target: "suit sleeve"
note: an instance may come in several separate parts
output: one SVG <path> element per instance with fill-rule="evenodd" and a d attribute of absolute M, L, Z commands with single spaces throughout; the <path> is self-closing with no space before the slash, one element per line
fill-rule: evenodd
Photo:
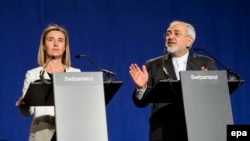
<path fill-rule="evenodd" d="M 134 89 L 132 97 L 134 103 L 137 107 L 142 108 L 143 108 L 149 105 L 150 104 L 146 101 L 145 100 L 145 96 L 146 98 L 148 94 L 151 89 L 152 85 L 152 78 L 151 71 L 152 71 L 150 66 L 151 66 L 147 61 L 146 64 L 145 63 L 148 72 L 149 74 L 149 79 L 147 83 L 147 87 L 144 93 L 143 94 L 142 98 L 140 99 L 137 98 L 137 95 L 138 93 L 136 89 Z"/>

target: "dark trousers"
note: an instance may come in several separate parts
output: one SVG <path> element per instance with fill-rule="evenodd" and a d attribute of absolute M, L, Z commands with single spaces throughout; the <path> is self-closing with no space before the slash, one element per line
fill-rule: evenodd
<path fill-rule="evenodd" d="M 174 120 L 173 121 L 169 121 L 162 123 L 151 123 L 150 126 L 150 132 L 149 141 L 188 141 L 187 136 L 186 125 L 185 123 Z"/>
<path fill-rule="evenodd" d="M 149 141 L 188 141 L 187 134 L 186 124 L 184 110 L 182 103 L 177 103 L 169 105 L 168 105 L 161 108 L 152 114 L 150 118 L 150 130 Z M 155 106 L 159 106 L 160 104 L 159 105 L 155 104 Z"/>

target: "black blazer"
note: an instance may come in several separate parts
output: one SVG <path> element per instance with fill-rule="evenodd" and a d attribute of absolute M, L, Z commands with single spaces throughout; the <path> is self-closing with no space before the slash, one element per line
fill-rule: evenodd
<path fill-rule="evenodd" d="M 147 103 L 144 99 L 144 98 L 149 92 L 154 85 L 161 79 L 167 78 L 164 72 L 163 71 L 163 56 L 160 56 L 149 60 L 145 62 L 149 75 L 149 79 L 147 83 L 147 88 L 141 100 L 137 99 L 136 95 L 136 91 L 135 89 L 132 97 L 134 104 L 138 107 L 142 108 L 146 107 L 149 103 Z M 184 112 L 182 104 L 161 103 L 153 103 L 152 107 L 151 116 L 151 122 L 155 121 L 159 121 L 163 120 L 176 118 L 181 117 L 180 114 L 184 116 Z M 187 66 L 186 70 L 200 70 L 202 66 L 203 66 L 209 70 L 217 70 L 217 68 L 212 58 L 206 56 L 195 54 L 194 54 L 190 52 L 188 57 Z M 177 79 L 171 57 L 168 53 L 165 57 L 164 62 L 165 68 L 166 68 L 169 75 L 169 79 L 173 80 Z"/>

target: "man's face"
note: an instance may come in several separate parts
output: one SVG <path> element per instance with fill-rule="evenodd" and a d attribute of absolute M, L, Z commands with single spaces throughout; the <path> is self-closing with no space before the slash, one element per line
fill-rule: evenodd
<path fill-rule="evenodd" d="M 165 46 L 166 46 L 169 53 L 173 54 L 173 55 L 178 57 L 184 55 L 188 50 L 187 46 L 188 48 L 191 45 L 192 41 L 193 41 L 191 37 L 187 35 L 186 30 L 186 26 L 183 24 L 180 23 L 173 25 L 168 28 L 166 33 L 165 40 Z"/>

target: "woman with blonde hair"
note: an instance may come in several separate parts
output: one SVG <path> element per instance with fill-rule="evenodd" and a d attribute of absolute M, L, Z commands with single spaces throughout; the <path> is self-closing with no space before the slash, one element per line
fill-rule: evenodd
<path fill-rule="evenodd" d="M 30 128 L 29 141 L 51 141 L 53 136 L 55 132 L 55 116 L 54 106 L 30 106 L 24 103 L 23 99 L 30 84 L 35 81 L 41 79 L 47 79 L 52 80 L 52 74 L 56 72 L 80 72 L 80 69 L 71 67 L 70 55 L 69 40 L 68 34 L 66 29 L 56 24 L 52 24 L 45 28 L 41 36 L 39 49 L 38 52 L 38 62 L 39 66 L 35 68 L 31 69 L 26 72 L 24 83 L 22 91 L 22 95 L 16 103 L 16 105 L 23 116 L 33 116 L 32 122 Z"/>

